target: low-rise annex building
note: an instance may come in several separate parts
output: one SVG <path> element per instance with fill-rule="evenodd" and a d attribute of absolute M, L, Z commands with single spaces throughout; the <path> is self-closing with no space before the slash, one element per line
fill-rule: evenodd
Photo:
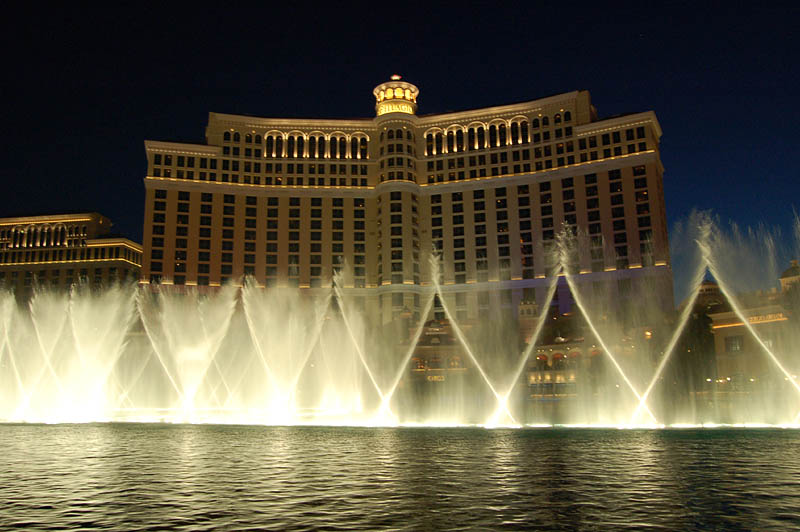
<path fill-rule="evenodd" d="M 29 295 L 34 287 L 44 285 L 61 288 L 66 288 L 78 282 L 87 282 L 99 285 L 108 282 L 129 280 L 133 281 L 139 278 L 142 253 L 141 245 L 123 237 L 112 235 L 110 219 L 96 212 L 83 213 L 47 215 L 0 218 L 0 284 L 22 296 Z"/>

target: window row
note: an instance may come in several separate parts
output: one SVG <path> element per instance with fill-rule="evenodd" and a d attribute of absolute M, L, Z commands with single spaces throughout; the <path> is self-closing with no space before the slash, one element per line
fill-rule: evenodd
<path fill-rule="evenodd" d="M 291 133 L 269 132 L 263 137 L 264 153 L 265 157 L 281 157 L 298 158 L 302 157 L 315 158 L 339 158 L 368 159 L 367 136 L 363 133 L 357 133 L 349 135 L 314 133 L 307 134 L 299 133 Z M 242 141 L 242 135 L 237 132 L 225 131 L 223 135 L 223 142 L 232 142 L 237 143 Z M 244 134 L 244 143 L 251 144 L 262 145 L 262 135 Z"/>
<path fill-rule="evenodd" d="M 380 142 L 384 142 L 384 139 L 391 140 L 401 140 L 405 138 L 405 140 L 413 142 L 414 138 L 413 134 L 410 130 L 396 129 L 389 129 L 380 133 Z"/>
<path fill-rule="evenodd" d="M 508 121 L 487 124 L 471 124 L 467 126 L 451 126 L 445 130 L 436 128 L 428 131 L 425 135 L 427 156 L 439 154 L 474 150 L 520 144 L 539 141 L 542 137 L 530 135 L 530 130 L 550 126 L 550 117 L 545 116 L 532 119 L 529 126 L 528 118 L 516 117 Z M 573 120 L 570 110 L 563 113 L 556 113 L 553 117 L 553 124 L 569 123 Z M 570 126 L 566 136 L 570 136 L 572 132 Z"/>

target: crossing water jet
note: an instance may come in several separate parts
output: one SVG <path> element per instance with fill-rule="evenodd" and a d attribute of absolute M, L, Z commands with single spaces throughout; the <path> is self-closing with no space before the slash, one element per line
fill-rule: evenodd
<path fill-rule="evenodd" d="M 502 409 L 510 421 L 514 425 L 520 425 L 511 413 L 503 397 L 499 394 L 472 350 L 456 320 L 453 317 L 442 293 L 441 286 L 439 282 L 439 258 L 432 254 L 430 261 L 433 274 L 433 283 L 436 295 L 438 294 L 442 307 L 455 333 L 457 338 L 482 378 L 494 396 L 498 403 L 498 408 Z"/>
<path fill-rule="evenodd" d="M 636 388 L 630 380 L 599 333 L 592 320 L 580 294 L 569 271 L 569 247 L 572 242 L 570 240 L 571 236 L 565 231 L 561 233 L 558 241 L 559 259 L 561 271 L 565 277 L 575 302 L 583 315 L 588 326 L 602 348 L 604 352 L 631 391 L 641 403 L 642 397 Z M 642 405 L 645 410 L 654 424 L 658 423 L 657 419 L 647 405 Z"/>
<path fill-rule="evenodd" d="M 379 418 L 385 414 L 391 415 L 390 404 L 392 398 L 399 384 L 403 377 L 408 371 L 408 366 L 414 352 L 425 327 L 426 322 L 423 317 L 419 323 L 408 347 L 398 366 L 394 377 L 385 396 L 382 400 L 380 410 L 378 414 Z M 434 291 L 430 296 L 423 309 L 421 316 L 428 316 L 433 306 L 436 295 Z"/>
<path fill-rule="evenodd" d="M 700 228 L 700 237 L 696 242 L 701 252 L 701 257 L 691 284 L 691 296 L 685 303 L 676 327 L 666 347 L 650 381 L 641 398 L 630 418 L 630 423 L 634 424 L 640 411 L 646 406 L 646 401 L 665 368 L 685 328 L 699 294 L 703 280 L 708 269 L 707 247 L 703 247 L 709 239 L 711 228 L 710 224 L 707 220 Z"/>
<path fill-rule="evenodd" d="M 526 367 L 531 354 L 536 346 L 544 326 L 547 316 L 547 312 L 541 312 L 536 324 L 534 331 L 526 347 L 523 351 L 520 357 L 519 362 L 512 373 L 508 384 L 506 388 L 506 392 L 502 394 L 501 403 L 504 407 L 499 407 L 490 418 L 489 425 L 494 425 L 498 424 L 503 412 L 508 410 L 508 400 L 514 388 L 519 382 L 523 372 Z M 554 275 L 543 304 L 543 309 L 548 309 L 552 303 L 558 284 L 558 279 L 561 272 L 560 266 Z"/>

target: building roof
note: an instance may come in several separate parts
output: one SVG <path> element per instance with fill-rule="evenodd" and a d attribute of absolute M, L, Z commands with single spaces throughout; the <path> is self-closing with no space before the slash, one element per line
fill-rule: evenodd
<path fill-rule="evenodd" d="M 790 267 L 783 272 L 780 276 L 780 279 L 783 279 L 800 276 L 800 266 L 797 260 L 792 260 Z"/>
<path fill-rule="evenodd" d="M 107 218 L 98 212 L 85 211 L 63 212 L 55 214 L 37 214 L 39 215 L 24 213 L 0 218 L 0 225 L 32 224 L 41 223 L 52 223 L 82 221 L 97 220 Z"/>

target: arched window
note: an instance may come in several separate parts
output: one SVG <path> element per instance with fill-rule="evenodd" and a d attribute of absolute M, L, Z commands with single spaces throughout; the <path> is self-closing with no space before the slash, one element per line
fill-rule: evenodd
<path fill-rule="evenodd" d="M 388 130 L 387 135 L 387 139 L 393 140 L 394 138 L 394 130 Z"/>
<path fill-rule="evenodd" d="M 282 137 L 278 136 L 275 139 L 275 156 L 278 157 L 283 157 L 283 141 Z"/>
<path fill-rule="evenodd" d="M 358 149 L 358 138 L 351 138 L 351 146 L 350 155 L 351 159 L 357 159 L 359 154 Z"/>
<path fill-rule="evenodd" d="M 297 157 L 303 157 L 305 154 L 305 141 L 304 137 L 300 136 L 298 136 L 296 141 Z"/>
<path fill-rule="evenodd" d="M 469 150 L 473 150 L 477 148 L 476 143 L 476 137 L 475 128 L 469 128 L 467 136 L 467 149 Z"/>
<path fill-rule="evenodd" d="M 413 135 L 411 131 L 407 131 L 406 136 L 407 140 L 412 141 L 413 141 Z"/>
<path fill-rule="evenodd" d="M 456 133 L 456 148 L 458 152 L 464 151 L 464 131 L 459 129 Z"/>
<path fill-rule="evenodd" d="M 346 140 L 343 136 L 339 140 L 339 153 L 338 157 L 343 160 L 346 156 L 347 147 L 346 144 Z"/>
<path fill-rule="evenodd" d="M 532 121 L 532 128 L 536 129 L 540 127 L 538 118 L 534 118 Z"/>
<path fill-rule="evenodd" d="M 560 113 L 556 113 L 554 116 L 554 124 L 560 124 L 561 122 L 561 115 Z"/>
<path fill-rule="evenodd" d="M 485 128 L 483 127 L 479 127 L 477 131 L 478 137 L 478 148 L 481 149 L 486 147 L 486 141 Z"/>
<path fill-rule="evenodd" d="M 255 135 L 255 144 L 260 144 L 262 143 L 262 139 L 261 135 Z"/>
<path fill-rule="evenodd" d="M 449 131 L 447 134 L 447 149 L 448 153 L 453 153 L 455 150 L 454 144 L 454 140 L 455 140 L 453 131 Z"/>
<path fill-rule="evenodd" d="M 312 158 L 316 158 L 317 156 L 317 138 L 313 136 L 309 138 L 309 157 Z"/>
<path fill-rule="evenodd" d="M 549 118 L 546 116 L 545 115 L 542 119 L 542 126 L 549 126 Z"/>
<path fill-rule="evenodd" d="M 435 153 L 438 154 L 444 153 L 443 152 L 442 146 L 443 142 L 443 136 L 441 132 L 435 134 Z"/>
<path fill-rule="evenodd" d="M 291 158 L 295 156 L 295 137 L 293 136 L 289 136 L 287 140 L 287 157 Z"/>
<path fill-rule="evenodd" d="M 223 140 L 226 141 L 230 141 L 231 139 L 231 134 L 229 131 L 225 131 L 223 135 Z"/>
<path fill-rule="evenodd" d="M 494 147 L 498 145 L 497 142 L 497 127 L 494 125 L 490 125 L 489 130 L 489 147 Z"/>
<path fill-rule="evenodd" d="M 520 124 L 520 129 L 521 139 L 520 139 L 522 143 L 528 143 L 529 141 L 529 135 L 528 122 L 526 121 L 521 121 Z"/>
<path fill-rule="evenodd" d="M 237 132 L 235 132 L 233 136 L 233 141 L 236 142 L 240 142 L 241 138 L 240 134 Z"/>
<path fill-rule="evenodd" d="M 365 138 L 361 138 L 359 142 L 359 148 L 360 154 L 359 152 L 360 159 L 367 159 L 368 157 L 368 150 L 367 141 Z"/>
<path fill-rule="evenodd" d="M 426 150 L 425 154 L 429 156 L 433 154 L 433 150 L 434 136 L 431 132 L 426 135 Z"/>
<path fill-rule="evenodd" d="M 383 130 L 380 134 L 379 140 L 381 143 L 384 139 L 384 134 Z"/>
<path fill-rule="evenodd" d="M 274 157 L 274 147 L 275 143 L 274 141 L 274 137 L 270 135 L 270 136 L 266 137 L 265 155 L 269 157 Z"/>
<path fill-rule="evenodd" d="M 245 142 L 248 143 L 252 143 L 252 135 L 250 134 L 246 134 L 245 138 Z"/>
<path fill-rule="evenodd" d="M 500 124 L 498 127 L 498 146 L 503 146 L 507 145 L 507 128 L 505 124 Z"/>
<path fill-rule="evenodd" d="M 401 129 L 397 129 L 395 135 L 397 139 L 402 140 L 404 137 L 403 132 Z"/>
<path fill-rule="evenodd" d="M 571 120 L 571 112 L 569 111 L 565 111 L 564 114 L 564 122 L 570 122 Z"/>
<path fill-rule="evenodd" d="M 320 158 L 324 158 L 325 156 L 326 145 L 326 141 L 325 137 L 321 136 L 317 138 L 318 149 L 317 147 L 317 157 Z"/>
<path fill-rule="evenodd" d="M 515 122 L 513 123 L 512 123 L 510 127 L 511 137 L 511 144 L 517 144 L 519 141 L 519 124 Z"/>

